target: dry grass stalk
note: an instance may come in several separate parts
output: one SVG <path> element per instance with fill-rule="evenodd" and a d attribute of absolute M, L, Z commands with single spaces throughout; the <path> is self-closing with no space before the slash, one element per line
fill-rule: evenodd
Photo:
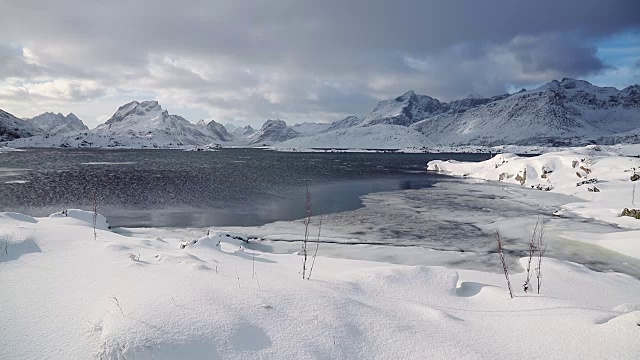
<path fill-rule="evenodd" d="M 305 226 L 305 231 L 303 243 L 302 247 L 303 259 L 302 274 L 302 278 L 305 279 L 306 277 L 306 272 L 307 266 L 306 268 L 307 260 L 307 249 L 309 234 L 309 227 L 312 214 L 311 201 L 311 194 L 307 183 L 306 190 L 306 217 L 304 222 Z"/>
<path fill-rule="evenodd" d="M 312 259 L 312 263 L 310 268 L 308 277 L 306 278 L 309 280 L 311 276 L 312 272 L 314 266 L 318 251 L 319 247 L 321 231 L 322 223 L 322 217 L 320 217 L 318 231 L 318 235 L 316 243 L 316 248 Z"/>
<path fill-rule="evenodd" d="M 510 296 L 513 300 L 513 293 L 510 281 L 507 264 L 505 258 L 503 248 L 503 244 L 500 235 L 499 230 L 496 229 L 495 234 L 496 239 L 501 262 L 506 279 Z"/>

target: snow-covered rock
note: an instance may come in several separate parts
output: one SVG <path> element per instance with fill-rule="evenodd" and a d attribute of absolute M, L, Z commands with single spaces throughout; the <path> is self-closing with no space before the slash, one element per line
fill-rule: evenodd
<path fill-rule="evenodd" d="M 0 141 L 9 141 L 15 139 L 28 137 L 40 134 L 42 132 L 29 122 L 18 118 L 11 114 L 0 109 Z"/>
<path fill-rule="evenodd" d="M 408 126 L 427 117 L 437 114 L 442 113 L 445 109 L 439 100 L 433 98 L 425 95 L 417 95 L 413 90 L 408 92 L 394 99 L 379 102 L 372 112 L 365 117 L 360 125 L 365 126 L 380 124 L 387 124 Z"/>
<path fill-rule="evenodd" d="M 252 135 L 252 144 L 259 145 L 269 145 L 282 142 L 291 139 L 301 136 L 300 134 L 287 125 L 285 121 L 281 120 L 267 120 L 259 131 Z"/>
<path fill-rule="evenodd" d="M 88 130 L 88 127 L 78 118 L 73 113 L 69 113 L 66 117 L 61 113 L 47 112 L 27 120 L 48 135 L 59 135 L 76 131 Z"/>
<path fill-rule="evenodd" d="M 229 134 L 225 126 L 212 120 L 208 123 L 207 122 L 206 128 L 212 136 L 220 140 L 226 142 L 231 141 L 235 138 L 230 134 Z"/>
<path fill-rule="evenodd" d="M 255 134 L 256 130 L 252 127 L 249 125 L 242 127 L 236 127 L 233 131 L 232 129 L 232 134 L 237 138 L 239 139 L 244 138 L 248 138 Z"/>

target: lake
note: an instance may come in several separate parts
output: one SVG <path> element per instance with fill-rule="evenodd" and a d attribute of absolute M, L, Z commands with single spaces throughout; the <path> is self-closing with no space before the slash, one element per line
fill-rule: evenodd
<path fill-rule="evenodd" d="M 177 150 L 107 150 L 29 149 L 21 152 L 8 152 L 0 154 L 0 211 L 13 211 L 38 216 L 43 216 L 67 208 L 92 209 L 96 197 L 100 213 L 105 215 L 113 226 L 140 227 L 154 226 L 171 227 L 254 226 L 281 220 L 292 220 L 304 217 L 306 210 L 306 187 L 309 186 L 314 214 L 333 213 L 357 209 L 362 206 L 361 196 L 382 191 L 426 188 L 447 177 L 425 171 L 425 164 L 432 159 L 454 159 L 464 161 L 481 161 L 489 158 L 488 154 L 413 154 L 391 153 L 301 153 L 279 152 L 256 149 L 223 149 L 211 152 L 189 152 Z"/>

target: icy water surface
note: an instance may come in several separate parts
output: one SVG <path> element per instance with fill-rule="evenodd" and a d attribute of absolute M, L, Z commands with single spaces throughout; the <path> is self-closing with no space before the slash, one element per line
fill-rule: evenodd
<path fill-rule="evenodd" d="M 212 226 L 245 226 L 260 225 L 274 221 L 298 219 L 305 215 L 305 187 L 308 183 L 313 196 L 314 213 L 332 213 L 356 209 L 362 206 L 360 196 L 381 191 L 424 188 L 436 183 L 443 176 L 425 173 L 424 168 L 428 160 L 452 158 L 468 161 L 486 160 L 489 155 L 475 154 L 421 154 L 289 153 L 250 149 L 224 149 L 214 152 L 187 152 L 176 150 L 75 150 L 33 149 L 22 152 L 0 153 L 0 211 L 15 211 L 37 216 L 43 216 L 62 209 L 73 207 L 91 209 L 95 195 L 98 199 L 99 211 L 110 219 L 111 225 L 132 227 L 145 226 L 197 227 Z"/>
<path fill-rule="evenodd" d="M 252 149 L 225 149 L 215 152 L 190 152 L 163 150 L 33 150 L 0 154 L 0 211 L 15 211 L 40 216 L 71 207 L 91 209 L 94 193 L 98 196 L 99 209 L 121 233 L 143 236 L 171 236 L 185 241 L 202 236 L 208 227 L 221 227 L 268 240 L 255 242 L 248 246 L 271 252 L 298 252 L 304 228 L 300 220 L 305 214 L 305 183 L 310 185 L 314 214 L 323 214 L 321 255 L 407 264 L 442 265 L 458 268 L 500 271 L 493 233 L 498 228 L 504 239 L 510 265 L 517 270 L 517 259 L 524 256 L 528 234 L 536 219 L 543 217 L 547 220 L 548 256 L 583 264 L 595 270 L 622 272 L 640 278 L 640 261 L 602 248 L 576 241 L 580 233 L 604 233 L 621 230 L 610 225 L 576 217 L 560 217 L 552 214 L 563 205 L 580 199 L 509 185 L 457 179 L 423 171 L 425 163 L 434 158 L 479 161 L 489 156 L 474 154 L 325 154 L 283 153 Z M 316 216 L 312 222 L 312 232 L 320 219 Z M 152 229 L 135 229 L 147 226 Z"/>

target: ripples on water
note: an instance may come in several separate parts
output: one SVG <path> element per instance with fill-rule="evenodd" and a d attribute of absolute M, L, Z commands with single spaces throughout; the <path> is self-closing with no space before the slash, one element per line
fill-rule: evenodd
<path fill-rule="evenodd" d="M 578 199 L 511 186 L 472 183 L 424 172 L 424 166 L 430 159 L 485 160 L 489 156 L 474 154 L 366 154 L 286 153 L 249 149 L 225 149 L 215 152 L 189 152 L 165 150 L 40 150 L 0 153 L 0 211 L 15 211 L 41 216 L 65 208 L 76 207 L 91 209 L 93 193 L 97 194 L 101 213 L 105 214 L 113 225 L 132 227 L 141 226 L 195 228 L 215 226 L 252 226 L 268 224 L 264 227 L 244 229 L 258 236 L 290 232 L 294 237 L 302 234 L 300 222 L 272 224 L 273 221 L 300 219 L 305 215 L 305 184 L 310 183 L 315 214 L 324 213 L 323 232 L 339 234 L 335 241 L 386 245 L 366 247 L 324 244 L 320 250 L 324 255 L 410 264 L 438 264 L 471 269 L 499 271 L 492 232 L 498 226 L 505 240 L 511 266 L 518 268 L 517 259 L 525 254 L 528 231 L 539 216 L 548 218 L 549 256 L 584 264 L 595 270 L 623 272 L 640 278 L 640 261 L 594 246 L 564 238 L 563 233 L 620 231 L 608 225 L 580 218 L 560 218 L 550 215 L 563 204 Z M 298 244 L 273 242 L 252 245 L 268 251 L 298 251 Z M 194 234 L 194 229 L 143 229 L 139 231 L 170 231 L 175 236 L 188 238 Z M 429 189 L 425 191 L 380 192 L 402 189 Z"/>
<path fill-rule="evenodd" d="M 303 217 L 305 212 L 305 184 L 310 184 L 316 213 L 352 210 L 361 206 L 360 196 L 372 192 L 410 188 L 422 188 L 431 185 L 440 176 L 424 172 L 425 163 L 432 159 L 452 158 L 476 161 L 489 157 L 481 154 L 420 154 L 288 153 L 249 149 L 224 149 L 214 152 L 187 152 L 175 150 L 72 150 L 35 149 L 22 152 L 0 153 L 0 174 L 4 174 L 0 188 L 0 210 L 21 212 L 41 216 L 66 208 L 76 207 L 88 209 L 92 208 L 94 193 L 98 199 L 100 210 L 116 226 L 191 226 L 258 225 L 278 220 L 289 220 Z"/>

